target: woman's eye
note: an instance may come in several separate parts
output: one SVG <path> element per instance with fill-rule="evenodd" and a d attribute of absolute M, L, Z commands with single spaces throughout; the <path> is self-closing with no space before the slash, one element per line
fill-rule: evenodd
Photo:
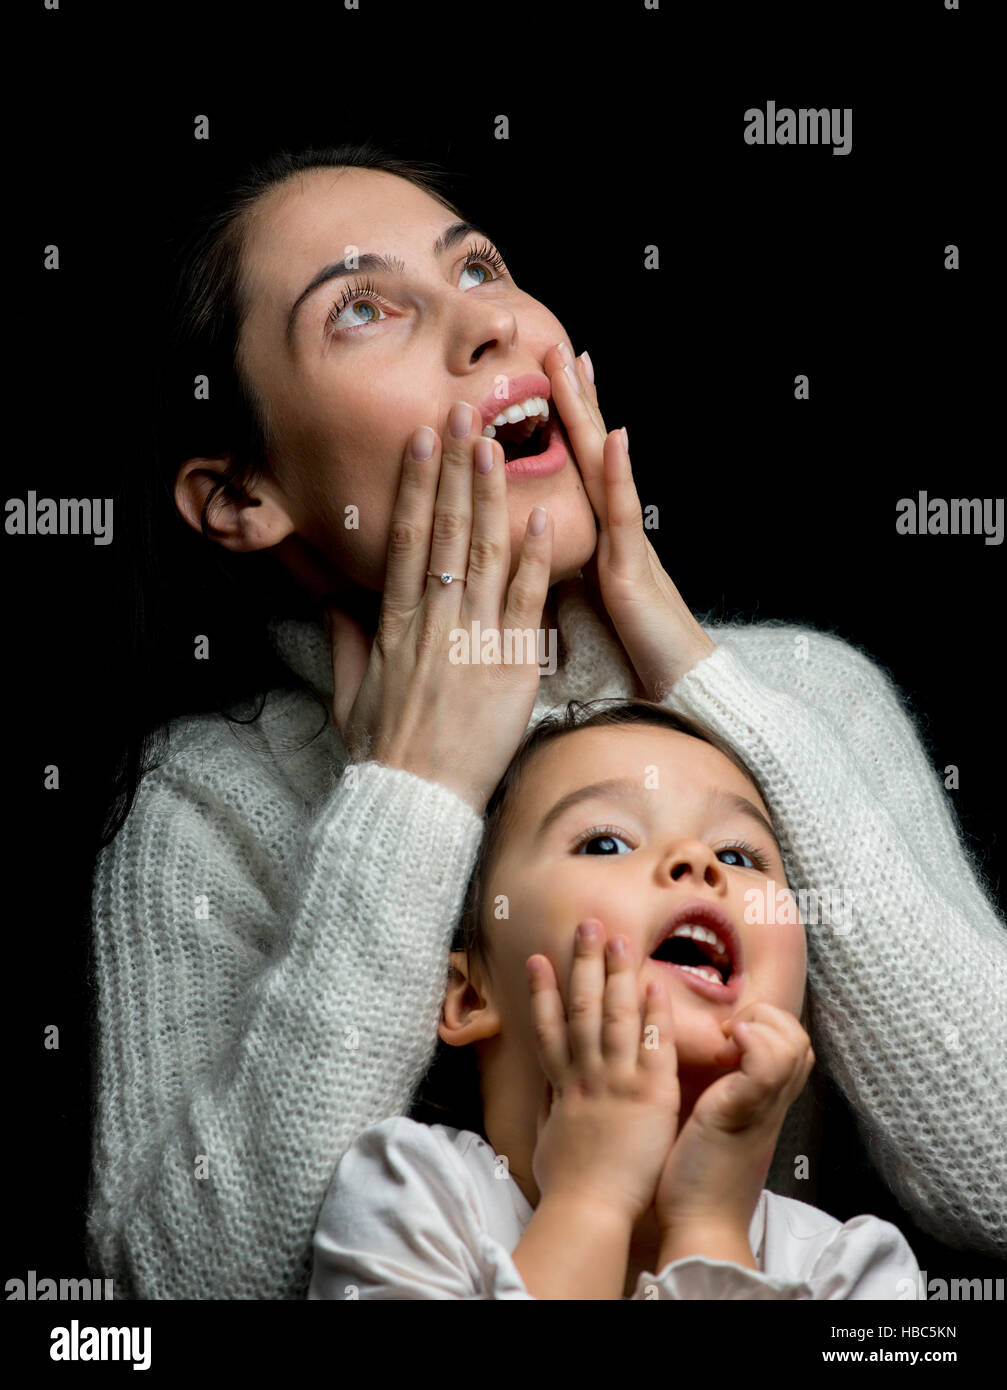
<path fill-rule="evenodd" d="M 586 851 L 610 856 L 613 852 L 612 846 L 619 842 L 625 846 L 624 851 L 614 850 L 616 854 L 623 852 L 632 852 L 632 848 L 621 836 L 608 832 L 595 832 L 580 841 L 577 847 L 577 854 Z M 602 847 L 597 850 L 587 849 L 594 844 Z"/>
<path fill-rule="evenodd" d="M 332 320 L 333 325 L 344 327 L 355 327 L 360 325 L 352 322 L 348 324 L 343 322 L 345 315 L 362 311 L 371 311 L 371 315 L 363 318 L 360 322 L 366 324 L 378 322 L 379 306 L 371 299 L 362 299 L 347 305 L 344 309 L 340 310 Z M 381 318 L 386 317 L 381 313 Z"/>
<path fill-rule="evenodd" d="M 487 272 L 487 279 L 477 280 L 476 285 L 490 283 L 495 277 L 491 274 L 489 274 L 487 266 L 478 261 L 465 265 L 462 274 L 467 274 L 473 271 L 480 271 Z M 472 286 L 460 286 L 463 288 L 469 288 Z"/>
<path fill-rule="evenodd" d="M 330 311 L 327 318 L 327 329 L 338 333 L 379 322 L 388 317 L 381 311 L 376 299 L 376 290 L 369 281 L 365 284 L 353 286 L 345 290 L 341 299 Z M 503 263 L 497 254 L 484 256 L 472 254 L 460 273 L 460 279 L 474 271 L 482 271 L 487 278 L 476 278 L 472 284 L 459 283 L 459 288 L 467 289 L 489 283 L 505 274 Z M 355 321 L 346 321 L 346 314 L 365 315 Z"/>

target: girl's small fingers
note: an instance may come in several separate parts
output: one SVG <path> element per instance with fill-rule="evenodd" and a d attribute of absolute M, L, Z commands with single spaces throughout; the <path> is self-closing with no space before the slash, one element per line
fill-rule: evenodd
<path fill-rule="evenodd" d="M 673 1010 L 670 992 L 661 981 L 650 981 L 647 987 L 644 1004 L 644 1024 L 639 1043 L 638 1062 L 641 1068 L 648 1070 L 664 1069 L 669 1063 L 677 1070 L 677 1051 L 675 1043 Z"/>
<path fill-rule="evenodd" d="M 604 931 L 602 924 L 595 919 L 579 924 L 575 934 L 573 955 L 570 972 L 567 1011 L 567 1027 L 572 1065 L 591 1073 L 597 1070 L 602 1060 L 600 1031 L 605 986 Z M 593 926 L 593 935 L 589 938 L 581 934 L 580 926 Z"/>
<path fill-rule="evenodd" d="M 553 1087 L 547 1078 L 543 1087 L 536 1123 L 536 1138 L 540 1135 L 544 1126 L 548 1120 L 552 1109 Z"/>
<path fill-rule="evenodd" d="M 607 941 L 605 957 L 607 973 L 602 1020 L 602 1052 L 606 1062 L 621 1063 L 628 1067 L 635 1065 L 639 1046 L 641 1022 L 637 974 L 633 967 L 625 937 L 616 936 Z"/>
<path fill-rule="evenodd" d="M 813 1054 L 809 1046 L 793 1036 L 789 1031 L 782 1031 L 776 1019 L 740 1019 L 736 1017 L 725 1023 L 730 1026 L 730 1036 L 741 1053 L 740 1066 L 749 1078 L 769 1090 L 778 1090 L 788 1098 L 788 1104 L 801 1092 L 813 1065 Z"/>
<path fill-rule="evenodd" d="M 762 1025 L 767 1031 L 767 1037 L 773 1041 L 775 1050 L 801 1058 L 811 1042 L 798 1018 L 788 1011 L 762 1001 L 755 1001 L 745 1007 L 722 1025 L 722 1030 L 733 1032 L 735 1025 L 741 1022 Z"/>
<path fill-rule="evenodd" d="M 537 1042 L 539 1059 L 543 1072 L 552 1084 L 559 1084 L 569 1066 L 570 1058 L 564 1010 L 551 962 L 545 956 L 538 954 L 530 957 L 526 963 L 530 992 L 530 1006 L 533 1027 Z"/>

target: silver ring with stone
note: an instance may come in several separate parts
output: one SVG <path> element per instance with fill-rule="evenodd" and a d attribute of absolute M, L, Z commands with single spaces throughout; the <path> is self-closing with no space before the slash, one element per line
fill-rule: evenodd
<path fill-rule="evenodd" d="M 427 571 L 427 576 L 438 578 L 443 585 L 448 585 L 453 582 L 465 582 L 465 578 L 461 576 L 456 576 L 446 572 L 442 573 L 436 573 L 431 571 Z"/>

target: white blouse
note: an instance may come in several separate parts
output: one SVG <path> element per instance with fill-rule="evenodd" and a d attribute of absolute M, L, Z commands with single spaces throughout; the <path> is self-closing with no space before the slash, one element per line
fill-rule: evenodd
<path fill-rule="evenodd" d="M 468 1300 L 531 1299 L 511 1256 L 535 1211 L 488 1143 L 472 1131 L 395 1116 L 364 1130 L 342 1157 L 324 1200 L 313 1238 L 313 1269 L 308 1299 L 459 1299 Z M 658 1273 L 640 1272 L 633 1299 L 682 1299 L 899 1300 L 916 1298 L 920 1270 L 909 1244 L 895 1225 L 864 1214 L 842 1223 L 811 1205 L 762 1190 L 748 1233 L 758 1271 L 697 1255 L 669 1263 Z"/>

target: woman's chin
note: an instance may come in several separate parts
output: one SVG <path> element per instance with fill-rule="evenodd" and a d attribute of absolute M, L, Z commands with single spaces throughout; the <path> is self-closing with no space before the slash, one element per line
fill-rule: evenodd
<path fill-rule="evenodd" d="M 551 570 L 549 583 L 551 587 L 559 583 L 578 577 L 586 560 L 578 562 L 574 561 L 556 563 L 555 560 Z"/>
<path fill-rule="evenodd" d="M 598 534 L 593 513 L 586 518 L 578 516 L 568 521 L 564 518 L 555 522 L 550 584 L 554 584 L 577 576 L 593 555 L 597 546 Z"/>

